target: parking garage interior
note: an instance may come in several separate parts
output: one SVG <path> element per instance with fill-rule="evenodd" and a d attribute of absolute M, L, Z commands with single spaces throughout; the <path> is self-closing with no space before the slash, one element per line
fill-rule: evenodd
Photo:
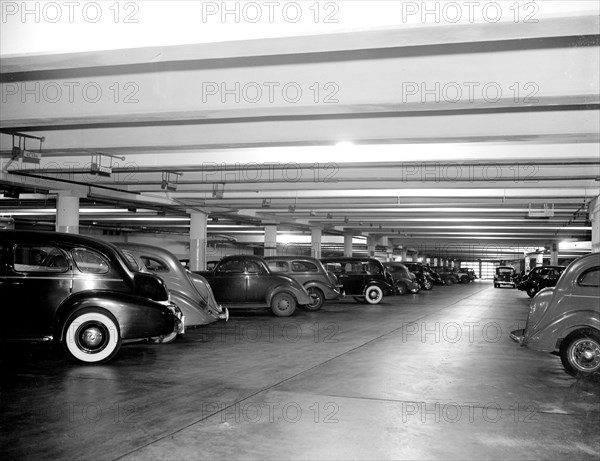
<path fill-rule="evenodd" d="M 169 250 L 189 271 L 206 271 L 207 265 L 229 255 L 375 258 L 383 262 L 418 262 L 431 267 L 472 269 L 476 280 L 385 298 L 373 306 L 343 295 L 314 312 L 298 308 L 292 317 L 276 317 L 266 310 L 230 311 L 230 318 L 188 330 L 171 344 L 129 343 L 110 362 L 98 365 L 73 365 L 57 349 L 35 345 L 1 346 L 0 449 L 3 459 L 426 459 L 599 459 L 600 393 L 597 376 L 579 379 L 564 372 L 560 358 L 521 347 L 510 338 L 510 331 L 525 328 L 532 300 L 521 290 L 493 287 L 496 267 L 511 266 L 522 275 L 541 265 L 564 266 L 585 255 L 600 252 L 600 8 L 596 1 L 432 2 L 349 1 L 281 2 L 2 2 L 0 37 L 0 228 L 79 234 L 116 244 L 141 243 Z"/>

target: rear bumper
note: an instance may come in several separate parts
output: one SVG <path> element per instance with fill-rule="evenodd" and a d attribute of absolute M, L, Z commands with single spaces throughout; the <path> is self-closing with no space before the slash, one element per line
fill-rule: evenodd
<path fill-rule="evenodd" d="M 227 308 L 223 307 L 222 306 L 222 311 L 218 316 L 219 320 L 223 320 L 227 322 L 229 319 L 229 311 Z"/>
<path fill-rule="evenodd" d="M 524 346 L 524 338 L 525 330 L 523 329 L 518 329 L 520 330 L 515 330 L 511 331 L 509 337 L 510 335 L 511 340 L 518 343 L 522 346 Z"/>

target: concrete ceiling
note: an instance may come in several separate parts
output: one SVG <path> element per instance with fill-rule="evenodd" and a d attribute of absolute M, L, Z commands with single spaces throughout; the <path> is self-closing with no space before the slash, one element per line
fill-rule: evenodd
<path fill-rule="evenodd" d="M 188 233 L 190 211 L 204 211 L 212 218 L 209 233 L 242 241 L 261 241 L 264 225 L 277 224 L 289 243 L 308 244 L 311 228 L 321 228 L 326 237 L 351 233 L 414 248 L 426 254 L 462 252 L 472 258 L 505 257 L 554 242 L 590 240 L 589 202 L 600 194 L 600 47 L 598 14 L 577 13 L 543 17 L 536 23 L 515 22 L 402 26 L 302 36 L 66 53 L 22 53 L 1 56 L 2 109 L 0 131 L 1 188 L 6 192 L 0 202 L 0 215 L 12 215 L 19 223 L 54 223 L 55 195 L 61 190 L 81 197 L 81 225 L 133 231 Z M 14 131 L 44 138 L 40 165 L 10 160 Z M 90 174 L 90 166 L 94 160 L 113 167 L 110 178 Z M 36 150 L 40 143 L 28 138 L 27 150 Z"/>

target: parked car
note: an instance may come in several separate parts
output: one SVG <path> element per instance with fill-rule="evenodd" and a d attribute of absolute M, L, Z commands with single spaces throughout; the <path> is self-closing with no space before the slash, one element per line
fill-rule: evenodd
<path fill-rule="evenodd" d="M 353 296 L 356 301 L 365 301 L 370 304 L 378 304 L 383 299 L 384 295 L 393 295 L 397 293 L 390 274 L 385 269 L 381 262 L 373 258 L 347 257 L 338 257 L 336 258 L 326 258 L 321 260 L 327 269 L 335 274 L 342 285 L 346 295 Z"/>
<path fill-rule="evenodd" d="M 398 295 L 403 295 L 409 292 L 414 293 L 418 293 L 421 289 L 416 276 L 409 270 L 407 266 L 400 262 L 385 262 L 383 264 L 387 271 L 391 274 L 396 286 L 396 291 Z"/>
<path fill-rule="evenodd" d="M 297 305 L 306 306 L 313 302 L 310 295 L 303 286 L 289 276 L 272 272 L 263 258 L 251 255 L 239 255 L 222 258 L 213 271 L 202 271 L 197 273 L 205 277 L 210 285 L 216 300 L 226 305 L 229 309 L 269 307 L 276 316 L 289 316 L 293 314 Z"/>
<path fill-rule="evenodd" d="M 494 287 L 497 288 L 508 285 L 513 288 L 517 287 L 516 286 L 516 280 L 515 282 L 516 271 L 514 267 L 510 266 L 497 266 L 494 277 Z"/>
<path fill-rule="evenodd" d="M 186 327 L 193 327 L 208 324 L 220 320 L 228 320 L 228 310 L 220 306 L 216 301 L 209 284 L 204 277 L 188 271 L 172 253 L 162 248 L 149 245 L 133 243 L 116 243 L 119 248 L 140 271 L 152 273 L 160 277 L 165 283 L 171 295 L 171 299 L 181 310 L 185 317 Z M 176 335 L 171 335 L 162 341 L 165 342 L 175 339 Z"/>
<path fill-rule="evenodd" d="M 433 289 L 434 281 L 430 269 L 422 263 L 414 262 L 406 262 L 402 264 L 404 264 L 416 277 L 421 289 L 427 291 Z"/>
<path fill-rule="evenodd" d="M 475 277 L 474 270 L 470 269 L 462 268 L 454 268 L 454 271 L 457 277 L 458 277 L 459 283 L 466 284 L 471 282 L 475 280 Z"/>
<path fill-rule="evenodd" d="M 77 362 L 94 364 L 106 362 L 116 355 L 123 341 L 158 337 L 184 331 L 184 321 L 180 309 L 170 303 L 167 289 L 163 281 L 155 275 L 137 272 L 130 266 L 125 257 L 114 245 L 95 239 L 78 235 L 36 231 L 0 231 L 0 298 L 5 307 L 0 330 L 0 340 L 5 341 L 22 341 L 61 344 L 67 356 Z"/>
<path fill-rule="evenodd" d="M 326 300 L 337 299 L 341 294 L 341 285 L 334 274 L 326 270 L 322 263 L 318 259 L 310 257 L 278 256 L 264 258 L 272 272 L 286 274 L 304 286 L 311 297 L 311 303 L 305 306 L 306 309 L 314 311 L 320 309 Z"/>
<path fill-rule="evenodd" d="M 525 291 L 531 297 L 533 297 L 543 288 L 555 286 L 562 273 L 565 269 L 565 266 L 538 266 L 531 270 L 522 280 L 517 286 L 518 290 Z"/>
<path fill-rule="evenodd" d="M 437 272 L 444 283 L 444 285 L 451 285 L 459 283 L 459 279 L 457 275 L 452 268 L 448 267 L 439 266 L 434 268 L 435 272 Z"/>
<path fill-rule="evenodd" d="M 592 253 L 574 260 L 563 272 L 555 287 L 542 289 L 532 300 L 525 328 L 511 332 L 511 338 L 526 347 L 539 351 L 558 353 L 565 370 L 570 374 L 576 376 L 591 375 L 600 371 L 600 253 Z"/>

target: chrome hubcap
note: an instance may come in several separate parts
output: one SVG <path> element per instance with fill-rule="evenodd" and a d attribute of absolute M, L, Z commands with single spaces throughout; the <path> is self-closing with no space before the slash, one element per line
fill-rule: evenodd
<path fill-rule="evenodd" d="M 94 349 L 98 347 L 102 343 L 104 336 L 100 328 L 95 326 L 91 326 L 82 331 L 80 336 L 81 344 L 86 348 L 90 349 Z"/>
<path fill-rule="evenodd" d="M 582 371 L 591 371 L 600 368 L 600 345 L 594 341 L 587 339 L 582 339 L 576 342 L 575 342 L 571 350 L 571 361 L 575 367 Z"/>

